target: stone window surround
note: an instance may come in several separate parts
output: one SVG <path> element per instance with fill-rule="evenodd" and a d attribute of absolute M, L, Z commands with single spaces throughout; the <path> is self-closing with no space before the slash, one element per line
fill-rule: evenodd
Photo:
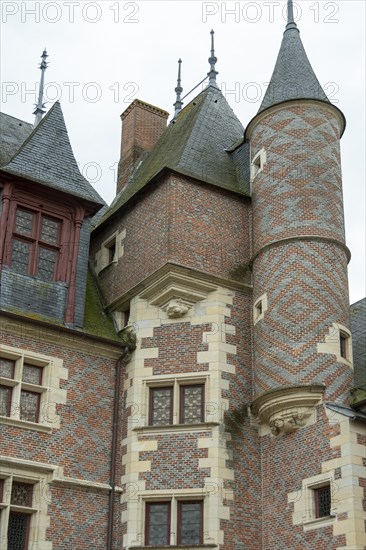
<path fill-rule="evenodd" d="M 190 429 L 190 427 L 201 426 L 210 422 L 206 419 L 209 413 L 207 397 L 209 392 L 209 377 L 208 373 L 188 373 L 190 374 L 172 375 L 158 375 L 142 380 L 142 388 L 141 401 L 144 405 L 141 417 L 141 425 L 137 428 L 142 428 L 160 430 L 175 428 L 179 428 Z M 180 412 L 180 388 L 184 385 L 202 385 L 204 386 L 203 394 L 204 406 L 204 422 L 195 424 L 179 424 Z M 149 425 L 150 388 L 165 386 L 173 386 L 173 424 L 169 425 Z"/>
<path fill-rule="evenodd" d="M 317 343 L 317 353 L 327 353 L 335 355 L 338 362 L 352 367 L 353 363 L 352 336 L 350 330 L 345 326 L 339 323 L 334 322 L 328 331 L 323 342 Z M 340 338 L 341 334 L 345 339 L 346 353 L 346 357 L 341 356 L 341 347 Z"/>
<path fill-rule="evenodd" d="M 117 230 L 112 234 L 104 241 L 102 243 L 99 249 L 95 255 L 95 270 L 97 274 L 98 274 L 106 268 L 112 265 L 117 264 L 119 259 L 124 255 L 124 248 L 123 241 L 126 236 L 126 229 L 121 230 Z M 112 261 L 110 261 L 110 250 L 113 245 L 115 248 L 114 256 Z"/>
<path fill-rule="evenodd" d="M 167 490 L 147 491 L 141 492 L 136 495 L 137 501 L 137 516 L 138 532 L 141 536 L 137 536 L 138 541 L 128 548 L 142 548 L 154 548 L 154 550 L 160 550 L 160 547 L 145 546 L 146 507 L 146 503 L 155 502 L 171 502 L 170 533 L 170 543 L 169 547 L 188 549 L 192 547 L 188 545 L 179 546 L 176 539 L 177 529 L 178 501 L 201 501 L 203 508 L 203 541 L 201 545 L 192 545 L 193 548 L 214 548 L 217 546 L 207 532 L 209 524 L 210 513 L 209 506 L 209 498 L 204 489 L 181 489 L 177 490 Z"/>
<path fill-rule="evenodd" d="M 262 148 L 255 154 L 251 162 L 251 183 L 255 178 L 255 177 L 263 171 L 265 163 L 267 162 L 267 156 L 266 152 L 264 148 Z"/>
<path fill-rule="evenodd" d="M 53 474 L 49 472 L 47 468 L 43 469 L 37 467 L 33 470 L 20 464 L 14 464 L 8 465 L 2 462 L 1 467 L 0 478 L 4 480 L 4 486 L 2 502 L 0 505 L 1 510 L 0 529 L 0 548 L 7 548 L 7 529 L 10 510 L 19 511 L 23 511 L 30 514 L 31 518 L 30 523 L 28 543 L 29 548 L 37 547 L 48 548 L 52 548 L 52 542 L 46 542 L 46 529 L 49 525 L 49 519 L 47 511 L 51 498 L 48 487 Z M 11 488 L 13 481 L 32 484 L 33 488 L 32 501 L 31 506 L 25 508 L 16 506 L 10 504 Z"/>
<path fill-rule="evenodd" d="M 265 293 L 255 300 L 253 307 L 253 321 L 254 325 L 262 319 L 264 318 L 264 314 L 267 310 L 268 308 L 268 300 L 267 293 Z"/>
<path fill-rule="evenodd" d="M 330 471 L 302 480 L 302 489 L 300 492 L 300 499 L 296 493 L 296 498 L 292 500 L 292 494 L 289 495 L 289 502 L 295 500 L 295 510 L 293 524 L 295 525 L 302 524 L 305 531 L 332 525 L 335 519 L 336 513 L 336 502 L 333 496 L 336 492 L 336 484 L 334 480 L 334 472 Z M 329 516 L 320 517 L 316 517 L 315 500 L 315 489 L 317 489 L 325 486 L 330 484 L 331 492 L 331 511 Z M 301 520 L 296 509 L 301 510 Z M 298 515 L 297 519 L 294 518 Z"/>
<path fill-rule="evenodd" d="M 190 504 L 193 503 L 199 504 L 200 532 L 199 536 L 200 540 L 193 544 L 202 544 L 203 534 L 203 499 L 182 499 L 171 498 L 166 501 L 162 500 L 145 500 L 145 545 L 147 542 L 149 518 L 149 511 L 150 505 L 162 503 L 168 505 L 167 514 L 167 532 L 170 542 L 174 544 L 178 541 L 178 544 L 184 544 L 179 540 L 181 537 L 180 519 L 179 518 L 181 510 L 181 505 L 185 502 Z"/>
<path fill-rule="evenodd" d="M 66 390 L 61 390 L 59 387 L 61 379 L 67 379 L 67 369 L 63 369 L 63 361 L 58 358 L 45 355 L 4 345 L 0 346 L 0 356 L 8 359 L 15 360 L 16 364 L 15 370 L 14 379 L 0 378 L 0 383 L 3 385 L 13 387 L 10 416 L 0 416 L 2 423 L 36 431 L 51 432 L 53 428 L 60 428 L 60 417 L 56 412 L 56 404 L 66 404 Z M 42 385 L 33 387 L 41 396 L 40 403 L 39 418 L 38 423 L 20 419 L 20 409 L 19 404 L 21 387 L 28 389 L 33 385 L 25 384 L 21 381 L 22 366 L 25 362 L 43 368 Z"/>

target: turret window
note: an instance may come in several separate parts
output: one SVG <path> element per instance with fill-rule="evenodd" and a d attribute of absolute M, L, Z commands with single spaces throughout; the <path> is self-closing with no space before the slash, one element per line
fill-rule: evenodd
<path fill-rule="evenodd" d="M 255 180 L 254 179 L 263 169 L 267 159 L 265 149 L 262 148 L 253 158 L 251 165 L 251 181 Z"/>
<path fill-rule="evenodd" d="M 340 341 L 340 356 L 345 359 L 348 359 L 348 349 L 347 351 L 348 345 L 348 335 L 340 331 L 339 339 Z"/>

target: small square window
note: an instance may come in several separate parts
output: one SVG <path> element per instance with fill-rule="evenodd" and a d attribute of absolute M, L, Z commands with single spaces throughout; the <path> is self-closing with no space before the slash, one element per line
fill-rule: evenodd
<path fill-rule="evenodd" d="M 12 485 L 11 492 L 11 497 L 10 504 L 20 506 L 31 507 L 32 505 L 33 488 L 33 484 L 17 482 L 15 480 Z"/>
<path fill-rule="evenodd" d="M 10 359 L 4 358 L 0 358 L 0 376 L 5 378 L 12 379 L 14 378 L 15 366 L 15 361 Z"/>
<path fill-rule="evenodd" d="M 314 493 L 315 514 L 315 518 L 319 518 L 326 517 L 330 516 L 331 510 L 331 488 L 330 484 L 324 486 L 313 489 Z"/>

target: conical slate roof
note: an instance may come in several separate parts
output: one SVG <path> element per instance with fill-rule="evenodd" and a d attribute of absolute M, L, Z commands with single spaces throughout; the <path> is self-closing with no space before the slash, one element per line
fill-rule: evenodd
<path fill-rule="evenodd" d="M 312 68 L 307 56 L 301 40 L 299 31 L 293 22 L 287 25 L 275 66 L 270 82 L 258 113 L 272 106 L 289 100 L 300 99 L 314 99 L 330 103 L 320 84 Z"/>
<path fill-rule="evenodd" d="M 214 185 L 222 188 L 244 194 L 238 184 L 235 164 L 230 155 L 226 150 L 243 136 L 243 127 L 219 89 L 215 86 L 209 85 L 179 113 L 174 122 L 170 123 L 158 142 L 134 173 L 125 187 L 117 196 L 108 211 L 102 219 L 101 224 L 164 169 L 170 169 L 180 173 Z"/>
<path fill-rule="evenodd" d="M 80 172 L 73 153 L 69 139 L 60 104 L 57 101 L 24 142 L 9 162 L 0 170 L 64 192 L 76 197 L 81 198 L 97 205 L 105 205 L 104 201 Z"/>

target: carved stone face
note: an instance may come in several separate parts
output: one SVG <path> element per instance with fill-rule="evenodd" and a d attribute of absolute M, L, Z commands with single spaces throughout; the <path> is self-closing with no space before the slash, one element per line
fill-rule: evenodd
<path fill-rule="evenodd" d="M 166 309 L 167 314 L 169 318 L 178 318 L 182 316 L 187 313 L 189 308 L 184 304 L 180 302 L 177 300 L 171 300 L 168 305 Z"/>

